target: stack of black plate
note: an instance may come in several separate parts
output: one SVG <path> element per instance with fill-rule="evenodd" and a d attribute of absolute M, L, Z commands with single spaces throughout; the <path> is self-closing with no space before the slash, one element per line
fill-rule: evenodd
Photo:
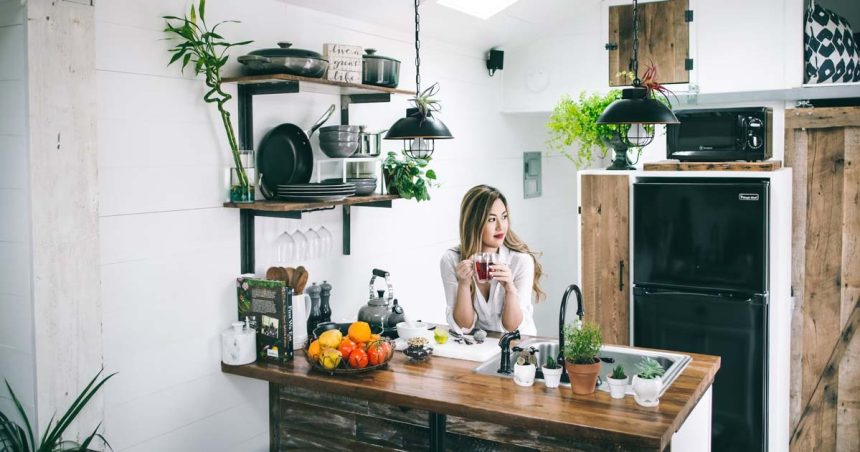
<path fill-rule="evenodd" d="M 374 193 L 377 187 L 377 178 L 350 178 L 346 181 L 355 185 L 356 190 L 355 195 L 358 196 L 366 196 Z M 342 179 L 339 178 L 325 179 L 322 183 L 331 184 L 338 184 L 342 183 Z"/>
<path fill-rule="evenodd" d="M 356 185 L 352 183 L 307 183 L 305 184 L 289 184 L 277 186 L 277 198 L 289 201 L 306 202 L 317 202 L 338 201 L 350 196 L 356 195 Z"/>

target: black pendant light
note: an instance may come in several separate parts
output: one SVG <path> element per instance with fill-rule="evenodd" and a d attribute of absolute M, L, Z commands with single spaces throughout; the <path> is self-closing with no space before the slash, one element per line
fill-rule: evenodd
<path fill-rule="evenodd" d="M 597 124 L 612 124 L 619 125 L 619 137 L 622 142 L 629 147 L 641 148 L 651 143 L 654 137 L 654 128 L 647 126 L 655 124 L 678 124 L 678 120 L 669 108 L 651 96 L 648 88 L 641 86 L 641 82 L 638 72 L 638 0 L 633 0 L 633 57 L 631 61 L 631 68 L 634 77 L 633 86 L 622 90 L 622 98 L 611 103 L 604 111 L 597 120 Z"/>
<path fill-rule="evenodd" d="M 434 150 L 435 140 L 440 139 L 449 139 L 453 138 L 447 127 L 439 120 L 433 117 L 431 112 L 432 108 L 425 108 L 408 108 L 405 117 L 400 119 L 390 127 L 384 139 L 398 139 L 403 140 L 404 151 L 413 158 L 426 158 L 431 156 Z M 417 106 L 421 106 L 419 100 L 422 95 L 420 87 L 420 42 L 419 38 L 420 18 L 418 10 L 420 0 L 415 0 L 415 47 L 416 55 L 415 59 L 416 73 L 416 96 L 415 101 Z"/>

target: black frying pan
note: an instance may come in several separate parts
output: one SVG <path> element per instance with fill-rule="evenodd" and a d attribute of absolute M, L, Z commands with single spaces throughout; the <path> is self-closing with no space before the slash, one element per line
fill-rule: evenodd
<path fill-rule="evenodd" d="M 289 123 L 281 124 L 269 131 L 260 143 L 257 158 L 257 165 L 260 176 L 260 189 L 266 199 L 273 199 L 276 195 L 278 185 L 305 183 L 310 181 L 313 169 L 313 154 L 310 140 L 310 136 L 329 119 L 337 107 L 333 103 L 323 116 L 306 132 L 297 125 Z"/>

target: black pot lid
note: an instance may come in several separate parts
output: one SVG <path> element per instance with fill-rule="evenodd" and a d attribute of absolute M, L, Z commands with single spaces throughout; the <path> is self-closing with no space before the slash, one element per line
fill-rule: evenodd
<path fill-rule="evenodd" d="M 380 59 L 394 61 L 398 63 L 400 63 L 400 61 L 396 59 L 374 54 L 378 50 L 370 48 L 369 49 L 365 49 L 365 55 L 363 55 L 363 58 L 368 59 Z"/>
<path fill-rule="evenodd" d="M 292 43 L 288 42 L 277 42 L 279 48 L 272 48 L 256 50 L 249 53 L 249 55 L 255 55 L 269 57 L 291 57 L 306 58 L 323 59 L 320 53 L 308 50 L 291 48 Z"/>

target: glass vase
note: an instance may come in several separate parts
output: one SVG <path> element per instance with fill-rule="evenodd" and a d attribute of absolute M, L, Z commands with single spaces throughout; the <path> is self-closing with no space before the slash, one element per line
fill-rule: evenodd
<path fill-rule="evenodd" d="M 254 153 L 253 150 L 238 150 L 239 156 L 242 165 L 242 169 L 238 168 L 234 166 L 230 168 L 230 178 L 228 194 L 229 201 L 233 203 L 253 203 L 255 200 L 255 181 L 256 177 Z M 245 178 L 242 177 L 242 171 L 244 171 Z"/>

